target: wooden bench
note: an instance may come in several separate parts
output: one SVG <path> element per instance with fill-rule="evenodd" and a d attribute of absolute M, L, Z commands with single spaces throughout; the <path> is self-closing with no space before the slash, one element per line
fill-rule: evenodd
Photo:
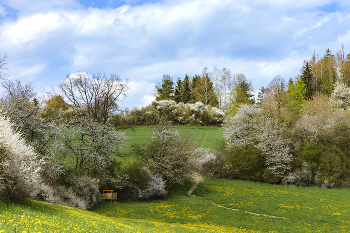
<path fill-rule="evenodd" d="M 114 190 L 103 190 L 103 199 L 106 200 L 115 201 L 117 200 L 117 192 L 114 192 Z"/>

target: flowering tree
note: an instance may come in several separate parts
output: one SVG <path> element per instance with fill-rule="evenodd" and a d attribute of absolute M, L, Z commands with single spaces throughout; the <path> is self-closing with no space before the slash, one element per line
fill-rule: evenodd
<path fill-rule="evenodd" d="M 108 166 L 113 158 L 117 153 L 118 149 L 122 147 L 126 139 L 124 132 L 118 132 L 108 125 L 99 123 L 90 117 L 84 110 L 80 112 L 76 112 L 74 117 L 70 120 L 69 125 L 71 127 L 66 127 L 65 131 L 64 142 L 65 148 L 70 152 L 74 159 L 75 167 L 76 171 L 80 174 L 85 173 L 91 175 L 92 173 L 95 177 Z"/>
<path fill-rule="evenodd" d="M 337 108 L 345 110 L 349 109 L 350 105 L 350 88 L 344 83 L 342 83 L 338 81 L 335 86 L 334 90 L 331 95 L 330 98 L 330 103 Z"/>
<path fill-rule="evenodd" d="M 41 184 L 40 169 L 40 162 L 37 158 L 37 155 L 31 147 L 26 145 L 26 143 L 21 134 L 13 131 L 13 124 L 1 114 L 0 117 L 0 200 L 16 200 L 28 197 Z"/>
<path fill-rule="evenodd" d="M 259 121 L 258 116 L 260 112 L 260 109 L 252 105 L 244 104 L 240 108 L 237 114 L 226 119 L 224 125 L 225 133 L 224 135 L 227 141 L 229 148 L 234 146 L 238 147 L 242 147 L 253 144 L 258 132 L 259 126 Z"/>
<path fill-rule="evenodd" d="M 166 182 L 167 186 L 170 186 L 174 184 L 181 184 L 184 182 L 185 178 L 189 176 L 191 170 L 191 166 L 189 161 L 189 157 L 193 148 L 192 144 L 191 144 L 189 139 L 179 134 L 179 132 L 173 130 L 168 126 L 163 124 L 156 129 L 153 133 L 152 141 L 151 141 L 146 145 L 145 152 L 146 158 L 148 158 L 149 167 L 151 171 L 155 174 L 159 174 Z"/>
<path fill-rule="evenodd" d="M 282 176 L 290 169 L 290 163 L 292 160 L 292 156 L 287 142 L 281 135 L 278 123 L 271 118 L 261 115 L 260 109 L 252 105 L 247 105 L 241 105 L 241 106 L 238 112 L 235 116 L 229 117 L 225 120 L 224 127 L 225 132 L 224 135 L 227 141 L 227 146 L 231 148 L 236 147 L 240 148 L 252 145 L 261 151 L 263 156 L 265 157 L 266 165 L 274 174 Z"/>
<path fill-rule="evenodd" d="M 288 144 L 289 144 L 288 140 L 282 137 L 280 129 L 278 123 L 274 119 L 269 118 L 263 119 L 260 125 L 260 131 L 257 135 L 258 144 L 255 146 L 262 151 L 262 153 L 266 160 L 267 167 L 271 170 L 273 174 L 277 174 L 283 177 L 291 168 L 291 163 L 293 159 L 290 148 Z"/>
<path fill-rule="evenodd" d="M 40 108 L 40 104 L 36 98 L 36 94 L 33 90 L 33 86 L 29 83 L 23 86 L 19 80 L 14 82 L 10 80 L 6 80 L 3 84 L 6 96 L 1 102 L 1 106 L 4 110 L 12 123 L 14 129 L 18 130 L 41 158 L 53 158 L 58 152 L 60 150 L 61 144 L 58 139 L 60 135 L 60 131 L 58 127 L 51 123 L 45 122 L 45 120 L 39 116 Z"/>

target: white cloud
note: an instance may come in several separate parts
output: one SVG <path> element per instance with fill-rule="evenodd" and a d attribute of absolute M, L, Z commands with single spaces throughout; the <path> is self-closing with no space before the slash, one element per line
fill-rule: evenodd
<path fill-rule="evenodd" d="M 7 73 L 16 73 L 13 76 L 13 74 L 9 77 L 12 79 L 15 79 L 24 80 L 28 82 L 35 81 L 37 76 L 41 74 L 44 70 L 46 68 L 45 64 L 36 64 L 38 65 L 28 66 L 20 66 L 22 65 L 10 66 L 9 68 L 10 72 Z"/>
<path fill-rule="evenodd" d="M 58 83 L 63 81 L 67 73 L 82 71 L 92 73 L 116 73 L 123 77 L 127 77 L 134 82 L 126 104 L 137 104 L 141 105 L 150 100 L 154 89 L 154 84 L 160 82 L 162 74 L 169 74 L 176 79 L 187 74 L 192 75 L 200 73 L 206 65 L 210 70 L 215 65 L 231 69 L 233 73 L 245 73 L 248 78 L 253 80 L 255 89 L 267 85 L 272 78 L 279 74 L 286 79 L 298 75 L 304 59 L 309 59 L 314 51 L 321 55 L 328 47 L 333 51 L 338 50 L 343 42 L 348 51 L 350 15 L 349 1 L 336 1 L 342 10 L 335 12 L 327 12 L 324 7 L 335 3 L 330 0 L 297 1 L 293 0 L 278 1 L 268 0 L 246 1 L 197 0 L 191 1 L 180 0 L 176 1 L 170 0 L 133 6 L 125 5 L 115 9 L 107 8 L 102 9 L 85 7 L 73 0 L 32 1 L 18 0 L 7 0 L 4 5 L 18 11 L 16 18 L 7 18 L 1 23 L 0 32 L 0 54 L 9 53 L 10 76 L 36 80 L 41 85 L 45 84 L 49 85 Z M 18 68 L 17 67 L 32 67 L 32 71 Z M 130 4 L 140 1 L 130 0 Z"/>
<path fill-rule="evenodd" d="M 155 95 L 145 95 L 142 99 L 142 106 L 146 106 L 151 104 L 152 102 L 156 100 L 156 99 Z"/>

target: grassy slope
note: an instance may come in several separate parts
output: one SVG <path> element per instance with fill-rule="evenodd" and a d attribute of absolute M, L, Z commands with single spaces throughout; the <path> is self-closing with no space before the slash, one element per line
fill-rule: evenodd
<path fill-rule="evenodd" d="M 14 204 L 0 204 L 0 231 L 11 232 L 29 229 L 33 232 L 51 232 L 55 230 L 59 232 L 175 232 L 288 232 L 350 232 L 350 201 L 347 197 L 350 193 L 350 189 L 330 189 L 299 187 L 289 187 L 235 180 L 213 179 L 209 179 L 198 185 L 192 196 L 184 195 L 191 185 L 186 185 L 183 190 L 176 193 L 164 200 L 158 200 L 147 202 L 125 203 L 102 203 L 91 211 L 82 211 L 74 208 L 33 201 L 24 205 Z M 271 217 L 273 216 L 287 218 L 285 219 Z M 237 212 L 228 208 L 237 209 Z M 227 208 L 221 208 L 217 204 Z"/>
<path fill-rule="evenodd" d="M 188 183 L 183 189 L 164 200 L 159 200 L 148 202 L 126 203 L 103 203 L 99 205 L 92 211 L 83 211 L 79 209 L 34 201 L 30 201 L 24 204 L 4 204 L 0 202 L 0 232 L 21 232 L 25 230 L 29 232 L 247 232 L 256 231 L 267 232 L 271 231 L 278 232 L 346 232 L 350 231 L 350 202 L 347 198 L 350 193 L 350 189 L 331 189 L 296 187 L 288 187 L 243 181 L 216 179 L 208 179 L 203 183 L 199 184 L 197 189 L 192 193 L 197 197 L 185 195 L 186 191 L 191 187 Z M 194 127 L 189 129 L 185 127 L 178 127 L 179 131 L 191 133 L 198 144 L 204 147 L 215 147 L 215 139 L 222 137 L 222 132 L 216 128 Z M 134 132 L 127 132 L 130 144 L 135 143 L 145 143 L 151 135 L 151 127 L 140 127 Z M 275 218 L 271 216 L 282 217 L 284 218 Z M 217 203 L 224 207 L 219 207 Z"/>
<path fill-rule="evenodd" d="M 120 203 L 110 204 L 109 212 L 104 213 L 108 204 L 101 205 L 94 210 L 98 213 L 125 219 L 157 220 L 170 223 L 175 222 L 183 224 L 208 224 L 218 229 L 238 229 L 250 231 L 275 232 L 333 232 L 350 231 L 350 202 L 347 198 L 350 193 L 350 189 L 325 189 L 313 187 L 289 187 L 236 180 L 208 179 L 199 185 L 193 194 L 197 197 L 191 197 L 183 195 L 175 195 L 165 200 L 140 203 Z"/>

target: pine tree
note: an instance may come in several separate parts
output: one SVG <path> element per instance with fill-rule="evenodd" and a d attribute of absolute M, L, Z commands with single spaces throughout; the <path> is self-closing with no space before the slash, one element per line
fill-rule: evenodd
<path fill-rule="evenodd" d="M 175 102 L 177 103 L 181 102 L 182 90 L 182 80 L 179 78 L 178 78 L 175 89 L 175 93 L 174 98 Z"/>
<path fill-rule="evenodd" d="M 313 78 L 312 71 L 308 63 L 307 61 L 304 67 L 302 74 L 300 79 L 304 84 L 306 88 L 305 96 L 304 96 L 306 100 L 307 100 L 311 99 L 313 95 L 313 91 L 312 86 Z"/>
<path fill-rule="evenodd" d="M 188 103 L 191 99 L 191 83 L 189 78 L 187 74 L 186 74 L 185 78 L 182 84 L 182 90 L 181 101 L 184 103 Z"/>
<path fill-rule="evenodd" d="M 173 86 L 174 84 L 171 77 L 168 75 L 164 74 L 163 77 L 162 82 L 162 86 L 161 88 L 157 86 L 156 85 L 158 97 L 157 95 L 156 99 L 157 101 L 162 100 L 170 100 L 174 99 L 174 90 Z"/>

